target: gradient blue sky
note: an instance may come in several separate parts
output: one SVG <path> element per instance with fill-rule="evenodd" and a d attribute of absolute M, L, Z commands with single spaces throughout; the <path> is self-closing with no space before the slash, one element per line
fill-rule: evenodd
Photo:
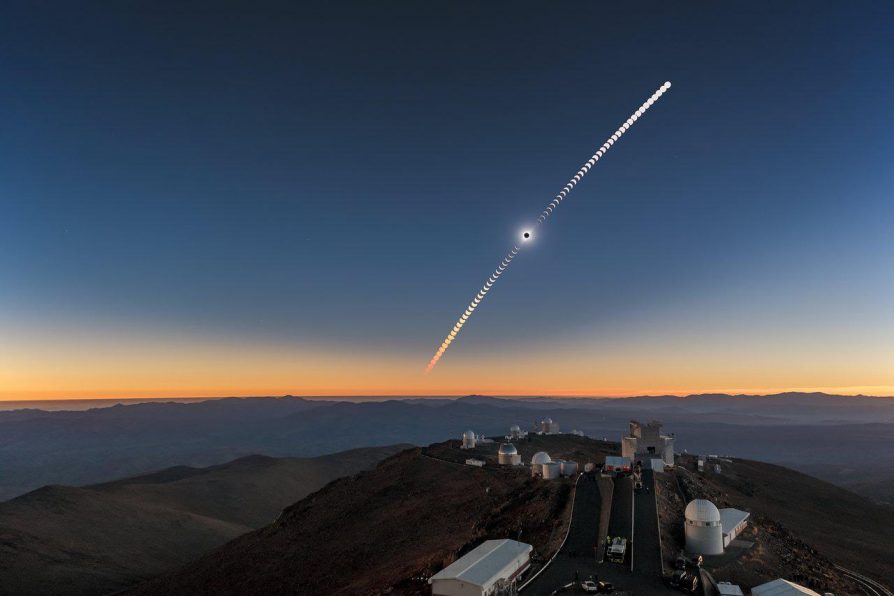
<path fill-rule="evenodd" d="M 5 3 L 0 19 L 0 398 L 283 393 L 624 393 L 803 388 L 894 389 L 894 249 L 892 243 L 894 8 L 890 3 L 759 2 L 619 5 L 606 3 L 348 2 L 307 3 Z M 591 172 L 496 286 L 431 376 L 420 377 L 426 362 L 513 240 L 615 128 L 666 79 L 675 86 Z"/>

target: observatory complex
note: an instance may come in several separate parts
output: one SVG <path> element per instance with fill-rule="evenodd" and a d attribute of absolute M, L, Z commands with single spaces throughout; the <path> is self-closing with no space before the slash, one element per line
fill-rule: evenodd
<path fill-rule="evenodd" d="M 662 423 L 654 421 L 644 424 L 632 419 L 629 424 L 629 434 L 621 438 L 622 456 L 635 461 L 641 460 L 651 468 L 651 459 L 661 459 L 666 467 L 674 467 L 674 437 L 661 434 Z"/>

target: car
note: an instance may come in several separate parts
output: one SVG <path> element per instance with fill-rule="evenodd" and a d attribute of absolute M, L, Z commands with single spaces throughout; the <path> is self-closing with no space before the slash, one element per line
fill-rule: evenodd
<path fill-rule="evenodd" d="M 591 593 L 598 593 L 599 591 L 597 582 L 590 580 L 586 580 L 581 583 L 581 587 L 584 592 Z"/>
<path fill-rule="evenodd" d="M 612 593 L 614 590 L 613 584 L 611 582 L 603 581 L 598 581 L 597 583 L 598 593 Z"/>

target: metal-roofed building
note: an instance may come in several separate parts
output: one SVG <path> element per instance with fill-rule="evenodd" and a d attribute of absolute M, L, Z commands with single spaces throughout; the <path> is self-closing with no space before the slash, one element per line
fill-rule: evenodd
<path fill-rule="evenodd" d="M 717 585 L 717 591 L 720 596 L 744 596 L 742 589 L 738 585 L 727 582 L 719 582 Z"/>
<path fill-rule="evenodd" d="M 723 543 L 724 548 L 729 546 L 730 542 L 736 538 L 742 530 L 746 528 L 748 519 L 750 515 L 748 512 L 732 508 L 719 509 L 722 529 Z"/>
<path fill-rule="evenodd" d="M 752 588 L 751 593 L 754 596 L 821 596 L 815 591 L 805 587 L 783 579 L 777 579 L 770 582 Z"/>
<path fill-rule="evenodd" d="M 531 545 L 508 539 L 486 541 L 429 579 L 429 583 L 432 587 L 432 594 L 436 596 L 491 596 L 499 587 L 512 586 L 520 575 L 528 568 L 530 561 Z"/>

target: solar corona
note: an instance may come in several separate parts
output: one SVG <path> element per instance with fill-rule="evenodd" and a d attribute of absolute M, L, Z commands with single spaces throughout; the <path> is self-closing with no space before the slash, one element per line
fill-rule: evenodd
<path fill-rule="evenodd" d="M 669 80 L 663 84 L 637 109 L 626 120 L 580 168 L 577 172 L 538 216 L 535 228 L 544 224 L 563 201 L 583 178 L 633 124 L 671 88 Z M 519 242 L 512 247 L 469 304 L 430 360 L 425 370 L 426 375 L 432 370 L 455 339 L 462 328 L 500 277 L 519 253 L 522 247 L 533 239 L 535 229 L 526 229 L 521 232 Z"/>

